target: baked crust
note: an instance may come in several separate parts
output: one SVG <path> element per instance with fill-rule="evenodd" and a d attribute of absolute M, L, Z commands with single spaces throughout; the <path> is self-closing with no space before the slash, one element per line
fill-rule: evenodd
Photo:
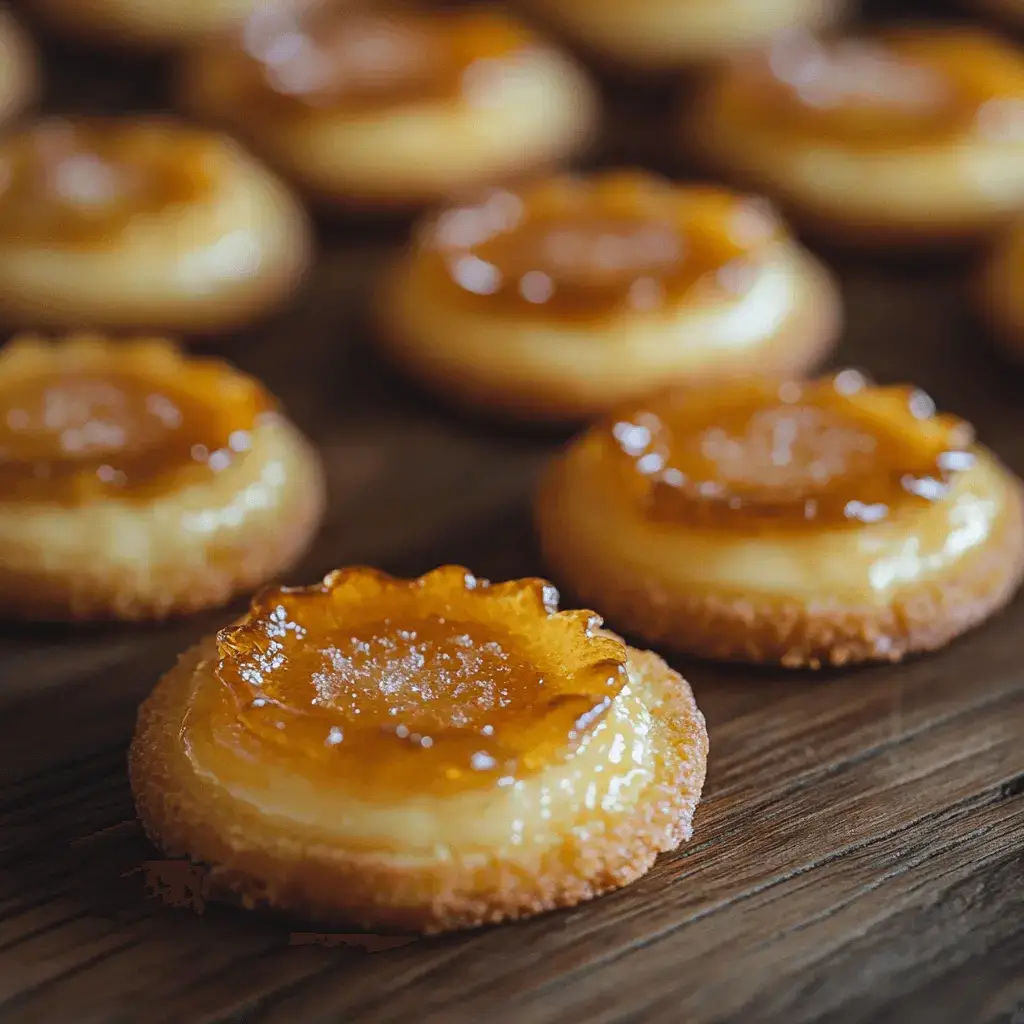
<path fill-rule="evenodd" d="M 495 344 L 477 344 L 465 328 L 466 314 L 451 323 L 440 303 L 428 310 L 423 302 L 409 302 L 408 279 L 400 262 L 384 280 L 376 304 L 376 338 L 393 362 L 410 378 L 459 408 L 485 417 L 555 425 L 589 420 L 624 402 L 667 384 L 726 380 L 738 377 L 798 378 L 818 368 L 830 354 L 843 324 L 840 291 L 829 271 L 814 258 L 792 246 L 787 259 L 795 281 L 792 309 L 776 331 L 753 344 L 711 351 L 696 365 L 691 352 L 672 353 L 674 324 L 664 326 L 664 345 L 655 365 L 639 366 L 630 327 L 616 324 L 602 335 L 600 325 L 557 338 L 542 322 L 536 327 L 527 320 L 515 338 L 516 354 L 511 365 L 505 353 L 494 353 Z M 551 360 L 551 348 L 560 340 L 579 352 L 571 372 Z M 682 310 L 677 325 L 684 328 L 691 321 L 690 311 Z"/>
<path fill-rule="evenodd" d="M 104 501 L 66 509 L 50 505 L 0 503 L 0 613 L 11 619 L 45 621 L 126 620 L 160 619 L 225 604 L 232 596 L 269 580 L 292 565 L 307 548 L 319 524 L 324 509 L 324 484 L 318 455 L 293 425 L 280 418 L 255 428 L 252 448 L 240 462 L 207 484 L 142 502 Z M 198 519 L 228 510 L 248 490 L 256 495 L 253 503 L 228 522 L 205 531 Z"/>
<path fill-rule="evenodd" d="M 627 813 L 596 812 L 605 826 L 587 838 L 569 827 L 558 844 L 512 858 L 453 849 L 448 856 L 412 861 L 396 853 L 349 850 L 326 833 L 319 839 L 295 834 L 214 788 L 190 763 L 182 742 L 182 720 L 197 684 L 211 673 L 216 650 L 211 637 L 186 654 L 142 706 L 129 757 L 129 773 L 141 822 L 150 838 L 167 856 L 188 856 L 208 866 L 209 895 L 253 907 L 284 910 L 325 926 L 353 925 L 369 929 L 426 934 L 501 922 L 576 904 L 632 882 L 648 870 L 656 858 L 689 838 L 705 775 L 708 742 L 705 724 L 688 684 L 653 653 L 629 650 L 630 684 L 652 715 L 657 765 L 654 780 Z"/>
<path fill-rule="evenodd" d="M 553 464 L 540 487 L 535 512 L 541 551 L 552 578 L 586 606 L 598 609 L 615 628 L 653 644 L 715 660 L 778 664 L 799 669 L 873 661 L 897 662 L 910 654 L 938 649 L 985 620 L 1011 600 L 1024 578 L 1024 487 L 1006 472 L 1007 508 L 982 550 L 951 570 L 901 586 L 882 604 L 845 602 L 834 596 L 827 578 L 822 579 L 820 592 L 808 594 L 756 593 L 710 583 L 670 586 L 662 575 L 618 553 L 612 543 L 603 551 L 584 541 L 570 510 L 578 499 L 563 473 L 563 457 Z"/>

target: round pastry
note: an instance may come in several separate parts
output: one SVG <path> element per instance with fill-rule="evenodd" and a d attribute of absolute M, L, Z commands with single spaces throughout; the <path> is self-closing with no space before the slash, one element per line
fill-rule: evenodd
<path fill-rule="evenodd" d="M 839 21 L 848 6 L 847 0 L 666 0 L 632 0 L 628 5 L 614 0 L 522 0 L 531 9 L 606 64 L 627 70 L 645 73 L 668 71 L 686 66 L 700 65 L 760 46 L 776 33 L 795 28 L 822 29 Z"/>
<path fill-rule="evenodd" d="M 38 80 L 37 62 L 30 43 L 17 24 L 4 7 L 0 7 L 0 123 L 6 122 L 21 112 L 29 104 L 37 90 Z"/>
<path fill-rule="evenodd" d="M 193 112 L 242 133 L 273 163 L 319 200 L 362 208 L 409 208 L 429 203 L 465 188 L 514 178 L 563 161 L 589 141 L 595 123 L 596 101 L 591 87 L 578 66 L 515 22 L 498 13 L 472 10 L 346 12 L 333 3 L 320 3 L 289 19 L 274 9 L 250 21 L 242 41 L 222 40 L 197 49 L 185 62 L 182 75 L 182 103 Z"/>
<path fill-rule="evenodd" d="M 210 892 L 252 906 L 282 908 L 323 924 L 428 933 L 498 922 L 573 905 L 629 883 L 648 871 L 656 856 L 687 841 L 705 775 L 708 737 L 688 684 L 654 654 L 629 648 L 588 611 L 557 611 L 558 592 L 539 579 L 493 584 L 448 565 L 415 580 L 398 580 L 363 567 L 331 573 L 318 587 L 270 590 L 256 598 L 246 619 L 199 644 L 160 683 L 143 706 L 129 757 L 131 783 L 142 825 L 163 852 L 208 864 Z"/>
<path fill-rule="evenodd" d="M 977 283 L 976 295 L 978 310 L 985 323 L 991 327 L 994 339 L 1011 358 L 1024 364 L 1024 219 L 1019 219 L 999 240 L 983 264 Z"/>
<path fill-rule="evenodd" d="M 154 120 L 142 122 L 110 120 L 69 121 L 47 120 L 0 142 L 0 319 L 10 325 L 49 328 L 106 327 L 119 330 L 158 329 L 169 332 L 214 333 L 238 328 L 278 306 L 293 293 L 310 260 L 311 236 L 306 215 L 285 188 L 236 144 L 220 136 Z"/>
<path fill-rule="evenodd" d="M 684 143 L 695 158 L 744 184 L 780 199 L 790 214 L 808 228 L 840 242 L 871 246 L 971 241 L 997 227 L 1024 204 L 1024 56 L 1012 44 L 982 31 L 936 26 L 894 29 L 866 37 L 826 42 L 803 35 L 787 35 L 763 53 L 732 62 L 711 77 L 685 109 Z"/>
<path fill-rule="evenodd" d="M 319 461 L 309 445 L 256 381 L 215 359 L 186 359 L 171 343 L 152 339 L 115 343 L 82 334 L 57 343 L 18 337 L 0 351 L 0 607 L 8 618 L 62 620 L 159 618 L 217 605 L 290 567 L 307 547 L 321 517 L 323 486 Z"/>
<path fill-rule="evenodd" d="M 638 403 L 583 436 L 553 466 L 538 496 L 537 519 L 542 549 L 553 573 L 617 627 L 651 642 L 716 659 L 804 666 L 899 660 L 909 653 L 939 648 L 999 609 L 1013 595 L 1024 573 L 1024 519 L 1021 484 L 987 451 L 973 444 L 970 427 L 952 416 L 937 416 L 928 397 L 912 388 L 872 388 L 855 371 L 844 371 L 831 380 L 772 387 L 752 384 L 717 390 L 674 391 Z"/>
<path fill-rule="evenodd" d="M 267 0 L 144 0 L 26 0 L 37 14 L 64 34 L 97 43 L 148 49 L 160 49 L 191 44 L 213 33 L 218 33 L 240 23 L 254 11 L 267 4 Z"/>
<path fill-rule="evenodd" d="M 640 172 L 616 172 L 585 178 L 557 177 L 514 192 L 495 189 L 476 203 L 450 208 L 431 218 L 383 282 L 377 302 L 380 340 L 399 366 L 438 392 L 466 407 L 528 419 L 566 421 L 590 417 L 669 381 L 703 381 L 753 375 L 784 377 L 800 374 L 825 358 L 840 324 L 840 298 L 827 272 L 793 241 L 765 203 L 712 187 L 680 187 Z"/>

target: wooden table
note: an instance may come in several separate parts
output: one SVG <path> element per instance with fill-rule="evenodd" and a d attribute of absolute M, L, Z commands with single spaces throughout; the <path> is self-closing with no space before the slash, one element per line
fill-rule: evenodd
<path fill-rule="evenodd" d="M 423 941 L 311 935 L 300 924 L 202 904 L 187 867 L 161 864 L 136 827 L 123 759 L 137 705 L 179 652 L 241 607 L 162 626 L 95 630 L 3 626 L 0 636 L 0 1021 L 66 1024 L 257 1022 L 601 1022 L 863 1022 L 867 1024 L 1022 1024 L 1024 1014 L 1024 598 L 944 653 L 898 666 L 813 675 L 676 662 L 694 686 L 713 741 L 707 784 L 689 848 L 662 859 L 640 883 L 589 905 L 513 926 Z M 314 551 L 290 581 L 309 581 L 335 566 L 367 562 L 404 575 L 456 561 L 494 579 L 540 572 L 527 517 L 531 487 L 557 439 L 518 436 L 457 420 L 393 379 L 366 347 L 361 304 L 386 244 L 333 236 L 314 279 L 292 314 L 237 343 L 230 353 L 243 367 L 268 379 L 323 452 L 330 479 L 330 514 Z M 905 274 L 850 266 L 842 271 L 850 322 L 839 362 L 866 366 L 879 381 L 915 380 L 946 408 L 974 420 L 982 437 L 1018 472 L 1024 472 L 1024 379 L 991 357 L 960 300 L 961 268 Z"/>

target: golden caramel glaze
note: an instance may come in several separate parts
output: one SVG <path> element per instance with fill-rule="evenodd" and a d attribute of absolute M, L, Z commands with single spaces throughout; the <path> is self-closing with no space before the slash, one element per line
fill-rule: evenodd
<path fill-rule="evenodd" d="M 247 618 L 186 654 L 143 705 L 128 762 L 139 814 L 149 835 L 169 855 L 187 854 L 209 866 L 213 896 L 295 911 L 314 921 L 431 932 L 497 922 L 579 902 L 627 883 L 646 871 L 656 855 L 688 839 L 706 768 L 707 734 L 687 684 L 653 654 L 629 649 L 589 612 L 559 612 L 555 589 L 537 579 L 491 584 L 458 567 L 445 566 L 417 580 L 401 581 L 366 568 L 334 572 L 317 588 L 270 591 L 256 599 Z"/>
<path fill-rule="evenodd" d="M 237 592 L 264 583 L 303 554 L 320 521 L 324 502 L 322 470 L 316 453 L 255 380 L 214 359 L 188 359 L 167 341 L 147 340 L 112 342 L 96 336 L 78 335 L 54 343 L 31 337 L 14 338 L 0 353 L 0 610 L 11 618 L 58 620 L 159 618 L 221 604 Z"/>
<path fill-rule="evenodd" d="M 241 39 L 214 39 L 187 54 L 179 75 L 180 103 L 197 117 L 230 127 L 322 204 L 344 208 L 394 210 L 419 208 L 490 185 L 512 181 L 555 167 L 590 143 L 599 111 L 595 92 L 581 66 L 507 15 L 465 7 L 434 11 L 415 5 L 347 10 L 328 3 L 286 18 L 269 11 L 251 20 Z"/>
<path fill-rule="evenodd" d="M 343 778 L 365 798 L 403 798 L 425 793 L 452 794 L 470 787 L 507 786 L 574 752 L 606 713 L 626 682 L 624 646 L 599 630 L 599 619 L 587 612 L 557 612 L 557 593 L 542 581 L 520 581 L 494 586 L 457 567 L 444 567 L 415 581 L 396 580 L 366 568 L 333 573 L 317 588 L 269 590 L 255 599 L 246 621 L 218 635 L 217 692 L 196 711 L 196 725 L 220 748 L 238 742 L 247 755 L 272 760 L 319 782 Z M 372 775 L 361 771 L 372 762 Z"/>
<path fill-rule="evenodd" d="M 38 90 L 38 75 L 37 58 L 28 39 L 6 9 L 0 7 L 0 123 L 6 122 L 21 113 L 33 99 Z"/>
<path fill-rule="evenodd" d="M 785 233 L 768 204 L 712 186 L 677 188 L 666 180 L 638 171 L 615 171 L 588 177 L 557 177 L 523 189 L 493 191 L 477 203 L 443 210 L 421 233 L 419 249 L 436 286 L 482 315 L 542 317 L 550 320 L 603 318 L 622 311 L 655 313 L 684 301 L 709 302 L 741 298 L 755 284 L 762 263 L 771 258 Z"/>
<path fill-rule="evenodd" d="M 79 337 L 56 349 L 40 339 L 18 339 L 0 352 L 0 502 L 21 501 L 74 505 L 111 498 L 144 502 L 161 493 L 208 480 L 244 456 L 251 445 L 253 430 L 273 411 L 274 403 L 258 382 L 216 359 L 185 359 L 172 344 L 159 340 L 128 342 L 115 348 L 99 338 Z"/>
<path fill-rule="evenodd" d="M 455 404 L 486 415 L 555 423 L 589 419 L 669 383 L 714 382 L 743 378 L 789 379 L 820 365 L 836 340 L 842 317 L 840 297 L 829 272 L 794 241 L 766 202 L 710 186 L 680 186 L 641 171 L 614 171 L 583 177 L 560 176 L 516 190 L 492 189 L 474 203 L 453 205 L 430 217 L 381 282 L 376 303 L 378 340 L 399 367 Z"/>
<path fill-rule="evenodd" d="M 291 117 L 328 110 L 349 116 L 373 115 L 391 108 L 422 103 L 464 101 L 471 104 L 484 101 L 503 76 L 515 73 L 516 64 L 537 42 L 521 24 L 490 11 L 429 11 L 414 9 L 352 9 L 351 5 L 328 0 L 285 7 L 269 7 L 252 15 L 236 45 L 224 49 L 223 59 L 233 68 L 239 103 L 257 104 L 262 113 Z"/>
<path fill-rule="evenodd" d="M 930 397 L 911 387 L 872 388 L 856 371 L 844 371 L 831 379 L 807 383 L 742 383 L 731 389 L 708 392 L 672 392 L 620 414 L 608 428 L 607 441 L 623 462 L 625 483 L 654 520 L 732 529 L 773 527 L 807 529 L 879 522 L 899 512 L 902 505 L 939 502 L 949 495 L 955 475 L 973 466 L 971 426 L 953 416 L 937 416 Z"/>
<path fill-rule="evenodd" d="M 136 219 L 156 215 L 176 206 L 202 202 L 210 196 L 220 154 L 215 135 L 178 129 L 172 133 L 156 122 L 76 121 L 52 119 L 38 124 L 9 140 L 0 154 L 0 244 L 22 243 L 77 247 L 104 246 L 124 232 Z"/>
<path fill-rule="evenodd" d="M 553 464 L 537 499 L 537 526 L 546 563 L 555 577 L 620 629 L 653 642 L 709 657 L 812 667 L 869 660 L 898 660 L 911 652 L 935 649 L 985 619 L 1010 599 L 1024 575 L 1024 516 L 1021 485 L 990 453 L 971 443 L 965 423 L 935 414 L 933 405 L 913 389 L 864 387 L 861 376 L 844 370 L 833 381 L 784 386 L 772 397 L 755 400 L 732 389 L 658 396 L 590 430 Z"/>
<path fill-rule="evenodd" d="M 1024 136 L 1024 61 L 1016 47 L 981 30 L 929 28 L 892 29 L 869 36 L 826 41 L 803 33 L 784 35 L 765 52 L 738 61 L 732 72 L 723 78 L 717 98 L 718 115 L 762 129 L 767 124 L 777 136 L 866 151 L 928 146 L 975 135 L 984 140 L 1018 140 Z"/>
<path fill-rule="evenodd" d="M 842 20 L 850 5 L 844 0 L 685 0 L 633 0 L 628 6 L 611 0 L 522 0 L 540 20 L 548 22 L 610 71 L 635 75 L 659 75 L 688 68 L 700 68 L 760 45 L 777 33 L 799 27 L 823 30 Z"/>

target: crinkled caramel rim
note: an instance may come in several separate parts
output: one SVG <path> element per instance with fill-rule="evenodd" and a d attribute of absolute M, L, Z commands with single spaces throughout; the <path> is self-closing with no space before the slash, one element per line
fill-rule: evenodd
<path fill-rule="evenodd" d="M 406 622 L 441 617 L 459 625 L 484 627 L 517 655 L 530 663 L 544 680 L 544 694 L 516 715 L 514 755 L 478 772 L 478 779 L 543 769 L 556 755 L 570 756 L 604 717 L 628 682 L 627 649 L 620 639 L 602 629 L 600 616 L 586 610 L 558 611 L 558 591 L 545 580 L 530 578 L 493 584 L 460 566 L 446 565 L 414 579 L 396 578 L 373 568 L 357 567 L 334 571 L 311 587 L 265 589 L 255 597 L 244 620 L 217 633 L 218 660 L 213 669 L 216 680 L 233 695 L 240 720 L 263 739 L 293 752 L 298 743 L 309 756 L 345 756 L 349 747 L 325 745 L 324 738 L 337 726 L 346 737 L 381 742 L 385 736 L 379 724 L 359 725 L 330 708 L 292 705 L 286 699 L 259 696 L 267 673 L 285 668 L 292 645 L 301 644 L 311 632 L 354 631 L 392 617 Z M 433 730 L 433 737 L 480 744 L 480 736 L 474 725 Z M 303 624 L 303 609 L 327 616 L 315 626 Z M 556 720 L 567 727 L 555 737 L 545 734 L 544 726 Z M 309 745 L 302 743 L 311 733 L 315 737 Z"/>

